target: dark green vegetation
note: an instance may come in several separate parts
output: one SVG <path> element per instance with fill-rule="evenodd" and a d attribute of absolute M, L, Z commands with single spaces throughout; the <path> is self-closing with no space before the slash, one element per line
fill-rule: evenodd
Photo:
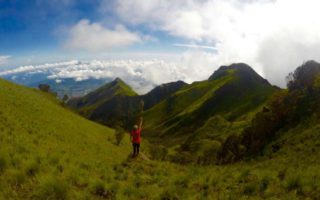
<path fill-rule="evenodd" d="M 273 87 L 258 76 L 245 78 L 251 80 L 242 82 L 240 77 L 249 74 L 253 75 L 248 68 L 226 67 L 220 69 L 207 81 L 185 85 L 145 112 L 145 120 L 150 120 L 146 127 L 151 131 L 154 125 L 160 125 L 156 130 L 161 131 L 157 141 L 154 133 L 149 133 L 150 144 L 143 137 L 142 152 L 146 155 L 135 159 L 128 158 L 131 147 L 127 136 L 119 129 L 115 131 L 84 119 L 65 108 L 49 94 L 20 86 L 1 80 L 0 85 L 0 199 L 291 199 L 320 199 L 320 193 L 320 115 L 320 64 L 312 61 L 305 63 L 294 72 L 288 76 L 288 90 L 281 90 Z M 204 105 L 208 105 L 208 118 L 192 132 L 170 132 L 174 126 L 183 124 L 184 120 L 167 124 L 159 122 L 174 119 L 179 115 L 187 117 L 196 115 Z M 174 106 L 170 108 L 168 113 L 158 108 L 160 119 L 151 120 L 150 116 L 156 115 L 155 108 L 165 103 L 170 97 L 175 97 Z M 232 89 L 221 92 L 235 101 L 218 101 L 225 108 L 221 110 L 214 104 L 207 104 L 206 102 L 217 102 L 217 92 L 225 86 Z M 236 97 L 227 92 L 239 87 L 242 89 Z M 190 104 L 180 99 L 191 101 L 197 92 L 204 93 Z M 253 101 L 256 92 L 265 97 L 259 100 Z M 253 82 L 258 85 L 259 90 L 249 84 Z M 169 141 L 169 134 L 172 134 L 173 142 Z M 247 88 L 239 83 L 247 83 Z M 182 164 L 177 164 L 169 161 L 172 160 Z M 265 88 L 268 92 L 262 93 Z M 207 86 L 211 92 L 207 92 Z"/>

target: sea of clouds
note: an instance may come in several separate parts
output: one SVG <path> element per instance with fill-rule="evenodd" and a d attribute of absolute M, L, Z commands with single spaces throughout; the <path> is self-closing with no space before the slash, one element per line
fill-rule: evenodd
<path fill-rule="evenodd" d="M 52 79 L 59 83 L 61 79 L 72 78 L 78 81 L 90 79 L 105 79 L 103 78 L 113 79 L 117 77 L 121 78 L 135 90 L 142 94 L 147 92 L 154 88 L 157 85 L 164 83 L 182 80 L 189 83 L 194 81 L 208 78 L 213 71 L 208 71 L 202 68 L 197 69 L 191 68 L 186 65 L 183 66 L 174 62 L 166 62 L 162 60 L 153 59 L 155 60 L 102 60 L 83 61 L 73 60 L 65 62 L 42 64 L 44 65 L 32 65 L 24 66 L 0 72 L 0 76 L 10 77 L 14 79 L 18 76 L 25 76 L 29 74 L 45 74 L 48 79 Z"/>

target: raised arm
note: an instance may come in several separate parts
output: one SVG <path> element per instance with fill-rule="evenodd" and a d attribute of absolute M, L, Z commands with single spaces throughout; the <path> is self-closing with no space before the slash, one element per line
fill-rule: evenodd
<path fill-rule="evenodd" d="M 143 121 L 143 116 L 142 118 L 144 107 L 144 102 L 142 99 L 140 102 L 140 112 L 139 125 L 139 129 L 143 128 L 142 127 Z"/>
<path fill-rule="evenodd" d="M 143 118 L 142 115 L 139 119 L 139 129 L 143 128 L 142 127 L 143 122 Z"/>

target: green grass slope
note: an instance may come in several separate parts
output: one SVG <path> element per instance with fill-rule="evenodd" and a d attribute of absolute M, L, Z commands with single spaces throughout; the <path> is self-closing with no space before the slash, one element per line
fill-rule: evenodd
<path fill-rule="evenodd" d="M 0 199 L 160 199 L 251 199 L 320 199 L 320 187 L 320 143 L 319 133 L 320 129 L 319 104 L 314 104 L 312 111 L 305 109 L 310 104 L 302 104 L 302 110 L 297 105 L 297 113 L 303 118 L 278 131 L 275 137 L 267 143 L 258 156 L 244 159 L 239 162 L 227 165 L 205 165 L 201 163 L 190 165 L 179 165 L 164 161 L 139 158 L 135 160 L 127 159 L 130 146 L 128 140 L 124 140 L 119 147 L 114 145 L 115 139 L 112 130 L 89 121 L 77 115 L 62 107 L 56 100 L 46 93 L 16 85 L 0 79 L 0 178 Z M 198 130 L 200 135 L 205 134 L 205 129 L 211 129 L 210 137 L 216 137 L 228 127 L 235 128 L 242 125 L 233 124 L 221 116 L 213 116 Z M 143 139 L 142 148 L 148 146 L 150 153 L 144 152 L 153 159 L 152 151 L 158 148 L 158 144 L 147 145 Z M 317 98 L 307 102 L 319 102 Z M 319 86 L 318 80 L 311 85 Z M 217 144 L 211 143 L 209 148 Z M 208 146 L 203 146 L 203 152 Z"/>
<path fill-rule="evenodd" d="M 112 171 L 112 167 L 126 159 L 129 153 L 129 145 L 119 147 L 113 144 L 115 140 L 113 130 L 102 126 L 87 120 L 64 108 L 50 95 L 36 90 L 23 87 L 0 79 L 0 176 L 0 199 L 63 199 L 68 198 L 73 199 L 90 198 L 94 198 L 94 195 L 90 188 L 95 186 L 99 181 L 108 182 Z"/>
<path fill-rule="evenodd" d="M 236 200 L 277 199 L 288 199 L 292 200 L 307 199 L 320 199 L 320 164 L 318 160 L 320 155 L 319 134 L 319 121 L 315 119 L 312 123 L 303 123 L 296 127 L 282 132 L 280 137 L 266 147 L 264 154 L 254 159 L 242 161 L 237 163 L 226 165 L 203 165 L 199 164 L 187 165 L 183 164 L 179 165 L 164 161 L 146 160 L 139 159 L 135 161 L 124 162 L 116 167 L 113 182 L 117 189 L 116 199 L 184 199 L 188 200 L 199 199 L 232 199 Z M 275 145 L 280 147 L 276 152 L 274 148 Z M 157 145 L 153 145 L 149 148 L 156 148 Z"/>

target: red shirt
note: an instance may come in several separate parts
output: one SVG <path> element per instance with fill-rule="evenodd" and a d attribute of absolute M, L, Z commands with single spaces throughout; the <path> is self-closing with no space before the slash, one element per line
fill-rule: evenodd
<path fill-rule="evenodd" d="M 134 130 L 131 132 L 132 138 L 132 143 L 140 143 L 141 141 L 141 136 L 140 138 L 141 133 L 141 129 L 136 129 L 138 130 Z"/>

